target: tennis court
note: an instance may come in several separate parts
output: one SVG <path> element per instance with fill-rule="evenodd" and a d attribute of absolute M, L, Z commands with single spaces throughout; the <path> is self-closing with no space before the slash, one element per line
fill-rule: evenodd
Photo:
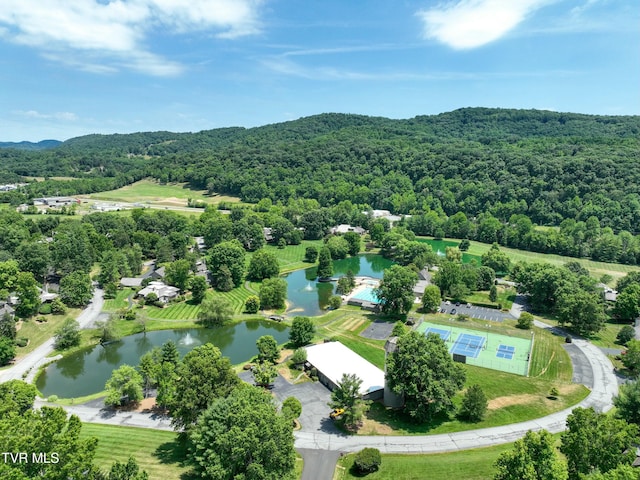
<path fill-rule="evenodd" d="M 529 367 L 530 358 L 533 346 L 533 337 L 528 338 L 514 337 L 487 331 L 474 330 L 455 326 L 438 325 L 425 322 L 417 326 L 417 331 L 426 335 L 430 333 L 437 334 L 445 343 L 454 360 L 476 366 L 527 376 Z"/>

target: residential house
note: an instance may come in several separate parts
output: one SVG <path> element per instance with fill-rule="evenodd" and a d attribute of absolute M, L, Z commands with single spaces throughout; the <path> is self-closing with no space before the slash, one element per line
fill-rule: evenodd
<path fill-rule="evenodd" d="M 163 282 L 159 281 L 152 281 L 144 288 L 138 291 L 137 295 L 141 296 L 146 298 L 149 294 L 154 293 L 157 297 L 159 301 L 165 304 L 173 300 L 178 297 L 179 292 L 179 288 L 167 285 Z"/>
<path fill-rule="evenodd" d="M 349 224 L 341 224 L 331 228 L 330 231 L 333 234 L 344 234 L 350 232 L 354 232 L 362 235 L 366 233 L 365 229 L 361 227 L 348 225 Z"/>

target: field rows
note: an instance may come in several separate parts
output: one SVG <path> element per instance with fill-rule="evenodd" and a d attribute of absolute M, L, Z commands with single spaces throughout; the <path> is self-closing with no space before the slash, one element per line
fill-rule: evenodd
<path fill-rule="evenodd" d="M 83 423 L 80 437 L 98 437 L 98 446 L 96 451 L 95 462 L 101 469 L 106 470 L 116 461 L 126 463 L 130 455 L 135 457 L 140 467 L 148 472 L 150 479 L 179 480 L 188 470 L 179 465 L 179 459 L 184 453 L 177 441 L 177 433 L 147 429 Z"/>

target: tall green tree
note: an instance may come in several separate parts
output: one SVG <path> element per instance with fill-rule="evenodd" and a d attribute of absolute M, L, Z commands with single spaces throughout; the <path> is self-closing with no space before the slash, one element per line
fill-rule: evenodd
<path fill-rule="evenodd" d="M 573 480 L 597 470 L 604 474 L 622 464 L 630 464 L 635 457 L 635 451 L 632 447 L 638 439 L 638 426 L 605 414 L 595 412 L 592 408 L 585 409 L 578 407 L 567 418 L 567 430 L 562 435 L 562 442 L 560 450 L 565 456 L 568 464 L 569 478 Z"/>
<path fill-rule="evenodd" d="M 616 301 L 613 310 L 613 315 L 617 318 L 623 321 L 632 321 L 640 315 L 640 284 L 631 284 L 622 292 L 617 295 Z"/>
<path fill-rule="evenodd" d="M 428 285 L 425 289 L 422 298 L 422 307 L 425 312 L 433 312 L 437 311 L 442 301 L 440 289 L 437 285 Z"/>
<path fill-rule="evenodd" d="M 363 400 L 361 393 L 362 380 L 356 374 L 343 374 L 342 378 L 331 393 L 331 400 L 328 405 L 334 409 L 342 408 L 344 411 L 341 420 L 347 429 L 354 429 L 360 424 L 369 408 L 370 402 Z"/>
<path fill-rule="evenodd" d="M 199 304 L 204 300 L 206 293 L 208 287 L 206 278 L 202 276 L 193 276 L 189 282 L 189 288 L 191 291 L 192 297 L 192 301 L 197 304 Z"/>
<path fill-rule="evenodd" d="M 11 380 L 0 385 L 0 418 L 12 413 L 16 413 L 20 415 L 33 408 L 35 398 L 38 393 L 34 385 L 18 380 Z"/>
<path fill-rule="evenodd" d="M 55 332 L 54 341 L 55 348 L 59 350 L 70 348 L 79 345 L 81 340 L 78 322 L 71 318 L 67 318 Z"/>
<path fill-rule="evenodd" d="M 640 425 L 640 380 L 637 380 L 620 385 L 618 395 L 614 397 L 613 402 L 617 409 L 616 413 L 618 417 L 623 419 L 630 423 Z"/>
<path fill-rule="evenodd" d="M 604 327 L 606 316 L 604 312 L 604 305 L 596 296 L 584 290 L 560 289 L 556 305 L 556 310 L 559 321 L 561 325 L 570 324 L 575 331 L 582 335 L 588 336 L 598 332 Z"/>
<path fill-rule="evenodd" d="M 168 284 L 179 288 L 181 292 L 185 292 L 188 288 L 191 277 L 191 263 L 186 259 L 180 259 L 168 264 L 165 269 L 165 280 Z"/>
<path fill-rule="evenodd" d="M 625 367 L 631 371 L 633 375 L 638 376 L 640 373 L 640 340 L 630 340 L 627 344 L 627 348 L 622 357 L 622 361 Z"/>
<path fill-rule="evenodd" d="M 0 463 L 0 478 L 25 480 L 36 478 L 44 478 L 50 480 L 62 480 L 88 478 L 94 478 L 98 471 L 93 463 L 97 442 L 96 438 L 81 435 L 82 424 L 77 416 L 71 414 L 69 418 L 65 409 L 46 407 L 36 410 L 28 410 L 19 415 L 10 415 L 0 419 L 0 446 L 3 452 L 21 452 L 46 453 L 50 463 L 32 462 Z M 54 463 L 53 458 L 55 452 L 58 461 Z"/>
<path fill-rule="evenodd" d="M 20 301 L 16 307 L 16 314 L 21 317 L 25 318 L 34 315 L 38 310 L 41 304 L 39 295 L 40 294 L 36 280 L 31 272 L 20 272 L 17 276 L 15 286 L 15 291 Z"/>
<path fill-rule="evenodd" d="M 437 335 L 431 334 L 426 336 L 414 331 L 410 331 L 405 335 L 398 338 L 396 350 L 388 356 L 386 379 L 389 386 L 396 394 L 405 396 L 403 410 L 415 423 L 424 423 L 430 421 L 433 417 L 450 412 L 454 409 L 453 398 L 464 384 L 466 375 L 462 366 L 454 363 L 443 340 Z"/>
<path fill-rule="evenodd" d="M 497 273 L 508 274 L 511 267 L 511 262 L 509 258 L 505 253 L 501 251 L 497 243 L 493 243 L 493 244 L 489 251 L 483 254 L 481 258 L 482 265 L 493 269 Z"/>
<path fill-rule="evenodd" d="M 397 314 L 402 314 L 406 313 L 411 309 L 415 296 L 413 292 L 413 287 L 417 284 L 418 278 L 416 272 L 407 267 L 403 267 L 398 265 L 394 265 L 384 271 L 383 278 L 379 286 L 375 291 L 377 296 L 381 302 L 382 311 L 386 313 Z"/>
<path fill-rule="evenodd" d="M 265 250 L 258 250 L 253 254 L 248 267 L 247 278 L 251 280 L 260 281 L 267 278 L 277 277 L 280 271 L 277 257 L 272 252 Z"/>
<path fill-rule="evenodd" d="M 277 342 L 273 336 L 269 335 L 263 335 L 256 341 L 256 345 L 258 350 L 258 360 L 264 362 L 276 363 L 278 360 L 280 355 L 280 351 Z"/>
<path fill-rule="evenodd" d="M 209 327 L 214 326 L 220 326 L 229 322 L 233 315 L 233 309 L 227 298 L 216 296 L 205 300 L 201 304 L 198 314 L 198 320 L 205 325 Z"/>
<path fill-rule="evenodd" d="M 192 447 L 190 455 L 196 474 L 202 478 L 237 479 L 292 480 L 295 462 L 294 439 L 290 420 L 277 412 L 276 407 L 270 395 L 252 386 L 240 386 L 227 396 L 213 399 L 210 406 L 199 419 L 189 436 Z"/>
<path fill-rule="evenodd" d="M 308 317 L 295 316 L 293 320 L 289 333 L 289 339 L 295 347 L 300 347 L 309 344 L 312 340 L 315 333 L 315 326 L 312 320 Z"/>
<path fill-rule="evenodd" d="M 333 264 L 332 260 L 331 253 L 328 247 L 324 246 L 319 250 L 318 261 L 318 265 L 317 274 L 320 279 L 329 279 L 333 274 Z"/>
<path fill-rule="evenodd" d="M 280 309 L 285 307 L 285 303 L 287 296 L 287 281 L 281 278 L 268 278 L 263 281 L 260 287 L 259 291 L 260 309 Z"/>
<path fill-rule="evenodd" d="M 189 428 L 195 423 L 198 418 L 216 398 L 226 397 L 237 385 L 239 381 L 228 358 L 223 357 L 219 349 L 212 344 L 208 343 L 197 347 L 186 354 L 182 362 L 177 366 L 176 377 L 180 379 L 175 385 L 175 397 L 168 405 L 172 418 L 172 422 L 176 429 Z"/>
<path fill-rule="evenodd" d="M 360 251 L 361 247 L 361 243 L 362 243 L 360 234 L 353 232 L 348 232 L 344 234 L 344 239 L 348 242 L 349 246 L 348 253 L 352 256 L 358 255 Z"/>
<path fill-rule="evenodd" d="M 144 397 L 142 388 L 143 386 L 143 379 L 141 374 L 132 366 L 126 364 L 113 371 L 111 376 L 104 387 L 107 392 L 107 396 L 105 400 L 105 405 L 118 406 L 130 403 L 135 404 L 141 401 Z"/>
<path fill-rule="evenodd" d="M 524 438 L 516 441 L 512 450 L 502 453 L 497 460 L 495 464 L 498 471 L 493 480 L 564 480 L 568 478 L 567 469 L 555 450 L 553 436 L 546 429 L 539 432 L 528 431 Z"/>
<path fill-rule="evenodd" d="M 239 241 L 235 240 L 220 243 L 211 248 L 209 260 L 207 263 L 211 271 L 215 272 L 224 266 L 229 269 L 234 288 L 241 285 L 245 269 L 245 251 Z M 217 282 L 214 286 L 217 288 Z M 215 274 L 213 279 L 216 279 Z"/>
<path fill-rule="evenodd" d="M 0 337 L 0 365 L 5 365 L 15 358 L 16 354 L 16 349 L 15 344 L 13 340 L 6 337 Z"/>
<path fill-rule="evenodd" d="M 68 274 L 61 279 L 59 294 L 62 301 L 67 305 L 71 307 L 82 307 L 88 305 L 93 296 L 93 286 L 89 275 L 80 271 L 76 271 Z"/>
<path fill-rule="evenodd" d="M 480 385 L 474 384 L 469 387 L 465 393 L 459 412 L 459 416 L 464 419 L 473 422 L 478 422 L 482 420 L 486 413 L 488 405 L 487 399 Z"/>

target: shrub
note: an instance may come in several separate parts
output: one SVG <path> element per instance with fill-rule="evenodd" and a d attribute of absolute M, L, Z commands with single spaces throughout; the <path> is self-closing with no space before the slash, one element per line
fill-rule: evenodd
<path fill-rule="evenodd" d="M 398 337 L 403 335 L 406 333 L 407 329 L 401 321 L 397 321 L 394 325 L 393 329 L 391 333 L 391 336 L 398 336 Z"/>
<path fill-rule="evenodd" d="M 623 345 L 627 345 L 627 343 L 635 337 L 635 329 L 629 325 L 625 325 L 618 333 L 616 339 L 616 343 Z"/>
<path fill-rule="evenodd" d="M 41 305 L 38 311 L 41 314 L 50 314 L 52 313 L 52 309 L 51 304 L 47 303 L 45 303 Z"/>
<path fill-rule="evenodd" d="M 297 398 L 293 397 L 287 397 L 283 402 L 281 411 L 282 415 L 289 419 L 294 420 L 298 418 L 302 412 L 302 407 L 301 403 Z"/>
<path fill-rule="evenodd" d="M 67 308 L 65 304 L 58 298 L 55 298 L 51 303 L 51 313 L 55 315 L 62 315 L 66 313 L 67 312 Z"/>
<path fill-rule="evenodd" d="M 52 395 L 47 398 L 47 401 L 53 403 L 58 401 L 58 396 L 56 395 Z"/>
<path fill-rule="evenodd" d="M 365 474 L 374 472 L 378 470 L 381 464 L 381 455 L 379 450 L 375 448 L 365 448 L 356 454 L 354 462 L 354 466 L 358 473 Z"/>
<path fill-rule="evenodd" d="M 517 328 L 524 329 L 531 329 L 531 326 L 532 328 L 534 322 L 534 318 L 532 314 L 528 312 L 522 312 L 519 317 L 517 321 Z"/>
<path fill-rule="evenodd" d="M 474 422 L 481 421 L 486 412 L 488 404 L 485 394 L 479 385 L 475 384 L 467 389 L 463 398 L 459 413 L 461 418 Z"/>
<path fill-rule="evenodd" d="M 307 359 L 307 351 L 303 348 L 299 348 L 294 351 L 291 360 L 294 365 L 296 365 L 304 363 Z"/>
<path fill-rule="evenodd" d="M 245 312 L 247 313 L 254 314 L 258 312 L 260 305 L 260 300 L 258 296 L 252 295 L 247 298 L 245 302 Z"/>
<path fill-rule="evenodd" d="M 339 308 L 342 304 L 342 300 L 340 296 L 336 295 L 330 297 L 329 302 L 329 307 L 334 310 Z"/>
<path fill-rule="evenodd" d="M 22 337 L 18 337 L 15 341 L 16 346 L 21 347 L 25 347 L 27 346 L 29 341 L 28 338 Z"/>

